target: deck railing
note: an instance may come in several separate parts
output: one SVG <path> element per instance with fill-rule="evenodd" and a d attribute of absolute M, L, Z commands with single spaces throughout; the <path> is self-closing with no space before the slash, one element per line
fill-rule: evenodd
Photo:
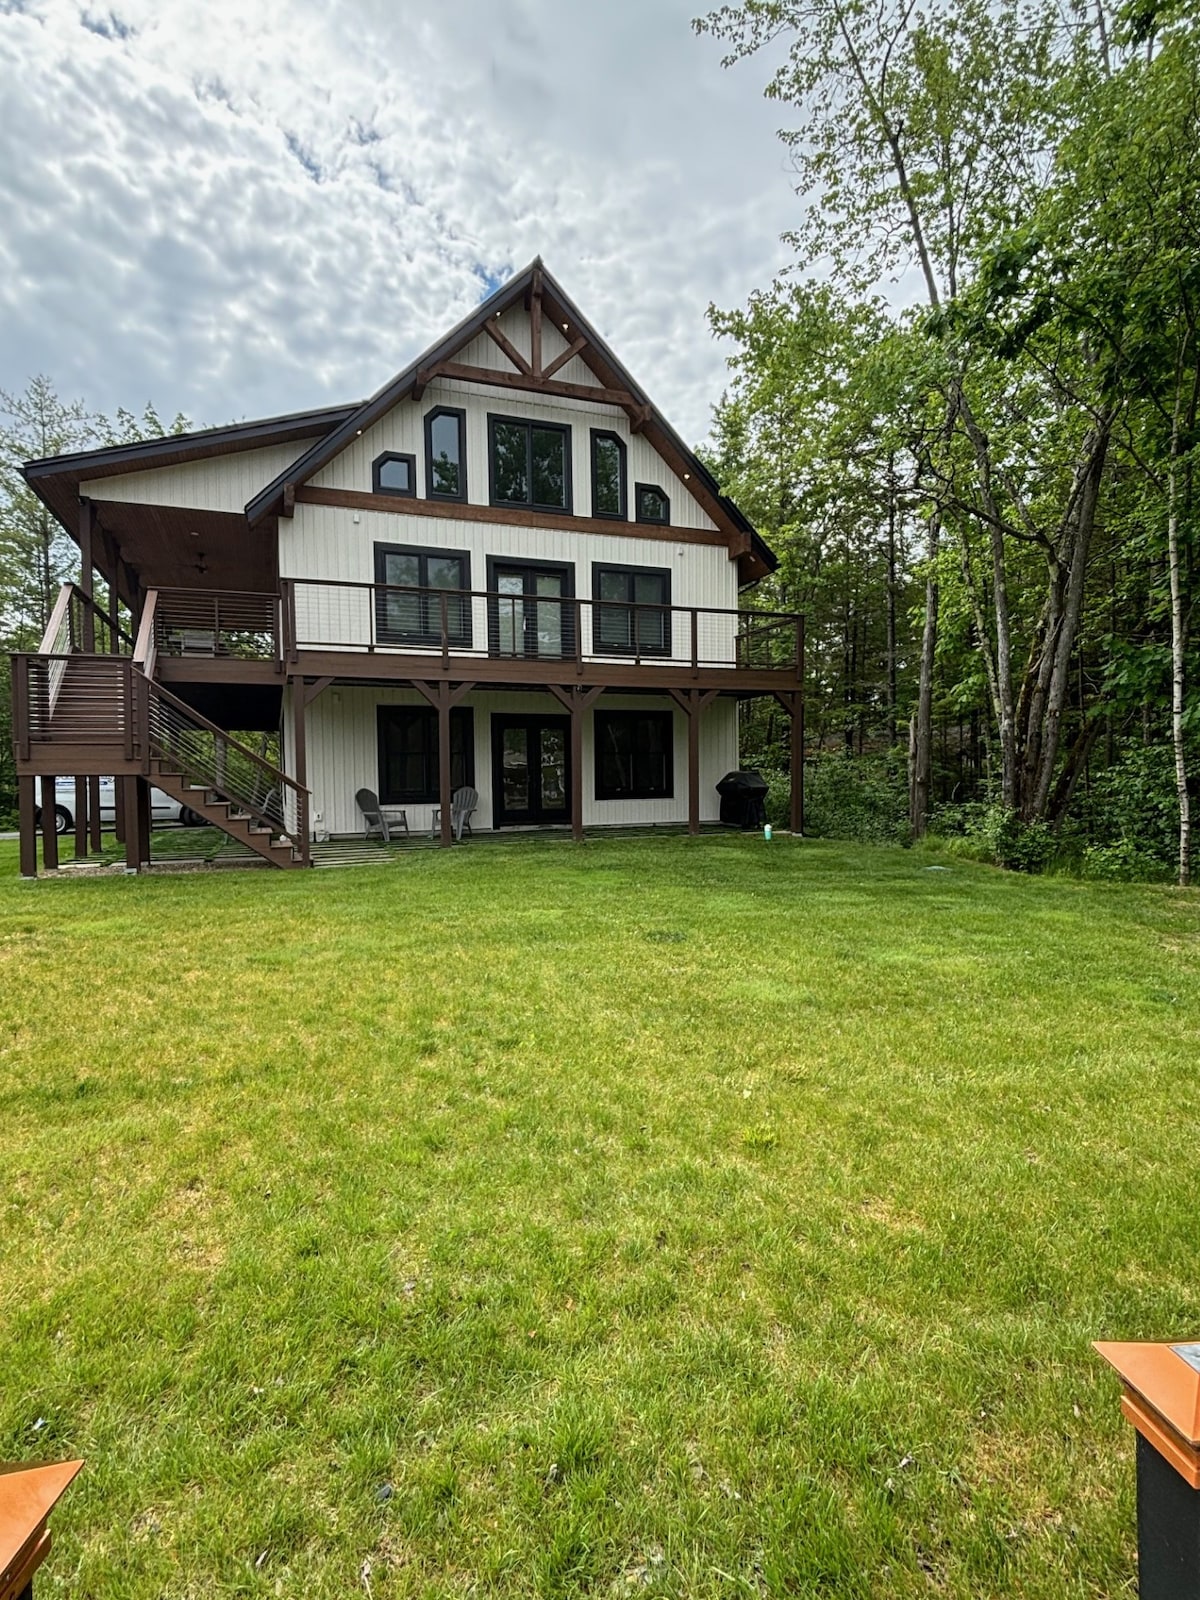
<path fill-rule="evenodd" d="M 769 670 L 798 677 L 803 656 L 803 620 L 799 615 L 747 608 L 729 609 L 627 602 L 558 595 L 422 589 L 408 586 L 287 578 L 282 581 L 282 640 L 285 657 L 293 662 L 301 651 L 359 651 L 454 658 L 473 657 L 706 668 Z"/>
<path fill-rule="evenodd" d="M 154 649 L 158 655 L 280 660 L 282 656 L 279 597 L 275 594 L 244 591 L 214 591 L 161 588 L 155 591 L 153 630 Z"/>

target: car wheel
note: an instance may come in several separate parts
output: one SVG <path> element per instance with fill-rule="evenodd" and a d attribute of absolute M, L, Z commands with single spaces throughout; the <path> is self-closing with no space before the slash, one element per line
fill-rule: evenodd
<path fill-rule="evenodd" d="M 57 835 L 62 836 L 68 833 L 73 828 L 73 818 L 70 812 L 63 806 L 55 805 L 55 831 Z M 42 821 L 42 811 L 39 806 L 35 811 L 35 828 L 40 832 Z"/>
<path fill-rule="evenodd" d="M 179 814 L 179 825 L 185 828 L 204 826 L 204 819 L 187 806 L 181 806 Z"/>

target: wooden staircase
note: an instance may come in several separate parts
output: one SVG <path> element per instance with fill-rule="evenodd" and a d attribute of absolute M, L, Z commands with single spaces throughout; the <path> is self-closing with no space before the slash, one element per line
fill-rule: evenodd
<path fill-rule="evenodd" d="M 273 866 L 284 868 L 300 867 L 306 863 L 290 837 L 265 824 L 237 802 L 224 798 L 216 789 L 192 783 L 185 773 L 175 770 L 166 762 L 158 761 L 153 764 L 155 785 L 203 820 L 249 848 Z"/>

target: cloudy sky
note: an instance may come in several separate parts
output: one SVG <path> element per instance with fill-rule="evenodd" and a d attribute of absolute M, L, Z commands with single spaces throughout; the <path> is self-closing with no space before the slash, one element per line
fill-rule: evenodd
<path fill-rule="evenodd" d="M 737 305 L 789 258 L 778 234 L 796 220 L 786 156 L 774 136 L 780 113 L 761 98 L 765 61 L 722 70 L 717 45 L 690 32 L 695 0 L 115 0 L 0 0 L 0 388 L 19 389 L 38 371 L 93 408 L 182 410 L 200 426 L 360 398 L 373 391 L 515 269 L 538 253 L 687 438 L 702 438 L 726 369 L 704 319 L 707 304 Z"/>

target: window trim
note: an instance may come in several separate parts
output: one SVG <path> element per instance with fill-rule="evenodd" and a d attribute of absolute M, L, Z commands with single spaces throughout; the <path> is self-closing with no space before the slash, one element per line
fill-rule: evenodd
<path fill-rule="evenodd" d="M 429 409 L 424 418 L 425 458 L 426 479 L 425 484 L 425 498 L 431 500 L 458 503 L 466 502 L 468 497 L 466 412 L 463 408 L 441 405 Z M 459 435 L 459 492 L 454 495 L 433 490 L 434 480 L 432 442 L 432 424 L 439 416 L 450 416 L 457 419 Z"/>
<path fill-rule="evenodd" d="M 644 657 L 669 658 L 673 655 L 672 598 L 672 569 L 605 561 L 592 561 L 592 649 L 594 654 L 628 657 Z M 664 635 L 665 643 L 663 647 L 640 648 L 632 643 L 628 646 L 608 644 L 601 642 L 599 623 L 600 607 L 606 604 L 615 605 L 623 603 L 603 600 L 600 590 L 602 573 L 617 572 L 631 576 L 648 575 L 664 579 L 665 600 Z"/>
<path fill-rule="evenodd" d="M 380 803 L 386 805 L 438 805 L 440 798 L 439 752 L 437 742 L 438 713 L 432 706 L 389 702 L 377 702 L 377 778 Z M 398 714 L 414 715 L 429 720 L 435 732 L 425 757 L 434 781 L 431 790 L 428 783 L 423 795 L 387 790 L 386 781 L 387 770 L 385 723 Z M 455 725 L 465 728 L 463 783 L 474 788 L 476 761 L 474 717 L 472 706 L 454 706 L 450 713 L 452 731 Z"/>
<path fill-rule="evenodd" d="M 532 511 L 560 515 L 573 515 L 573 428 L 569 425 L 543 419 L 488 412 L 487 417 L 487 445 L 490 506 L 515 512 Z M 496 495 L 494 434 L 497 423 L 524 427 L 527 431 L 527 480 L 531 497 L 533 493 L 532 450 L 532 430 L 538 427 L 564 435 L 564 504 L 560 506 L 536 502 L 531 498 L 527 501 L 519 502 L 498 499 Z"/>
<path fill-rule="evenodd" d="M 670 498 L 659 485 L 648 483 L 634 483 L 634 494 L 635 521 L 644 525 L 671 526 L 671 509 Z M 666 507 L 666 514 L 664 518 L 650 518 L 642 515 L 640 501 L 643 490 L 660 495 Z"/>
<path fill-rule="evenodd" d="M 469 551 L 418 545 L 396 544 L 375 541 L 374 549 L 375 584 L 387 589 L 386 558 L 391 555 L 455 559 L 461 561 L 464 582 L 461 591 L 441 590 L 422 583 L 417 586 L 423 595 L 435 596 L 441 593 L 471 595 L 471 564 Z M 427 624 L 423 631 L 401 634 L 385 626 L 382 620 L 386 613 L 386 594 L 377 588 L 375 592 L 375 639 L 378 644 L 407 646 L 418 645 L 441 646 L 440 609 L 436 628 L 428 625 L 428 601 L 423 604 Z M 473 602 L 468 598 L 463 601 L 465 628 L 458 637 L 451 630 L 449 641 L 452 648 L 471 649 L 473 633 Z"/>
<path fill-rule="evenodd" d="M 608 520 L 628 521 L 628 493 L 627 448 L 624 440 L 614 430 L 591 428 L 590 433 L 591 503 L 590 508 L 592 516 Z M 602 512 L 597 509 L 597 443 L 602 440 L 614 442 L 618 447 L 620 464 L 619 473 L 619 508 L 617 512 Z"/>
<path fill-rule="evenodd" d="M 411 453 L 391 451 L 384 451 L 372 463 L 372 493 L 401 498 L 417 498 L 417 488 L 416 455 Z M 404 490 L 384 486 L 381 481 L 381 469 L 389 462 L 403 462 L 407 464 L 410 476 L 410 489 Z"/>
<path fill-rule="evenodd" d="M 675 713 L 667 708 L 642 710 L 626 708 L 602 709 L 597 707 L 593 713 L 593 774 L 594 796 L 597 801 L 670 800 L 675 799 Z M 601 729 L 606 721 L 614 719 L 642 719 L 651 717 L 665 719 L 670 734 L 665 744 L 666 766 L 666 787 L 662 793 L 652 793 L 640 788 L 615 793 L 605 788 L 602 777 Z"/>

